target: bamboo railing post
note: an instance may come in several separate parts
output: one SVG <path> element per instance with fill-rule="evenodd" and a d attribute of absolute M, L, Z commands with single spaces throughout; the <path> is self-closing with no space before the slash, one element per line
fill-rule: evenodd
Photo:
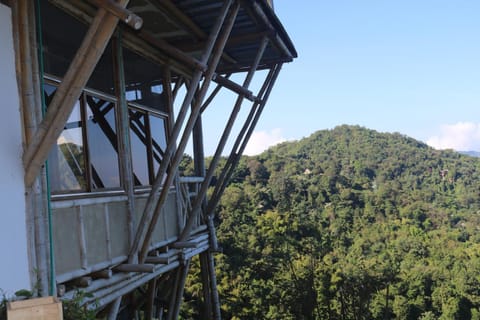
<path fill-rule="evenodd" d="M 43 165 L 53 145 L 63 130 L 65 124 L 74 106 L 100 58 L 118 23 L 118 18 L 112 15 L 102 8 L 99 8 L 97 13 L 83 40 L 81 45 L 71 63 L 51 102 L 47 111 L 35 134 L 25 152 L 23 158 L 25 169 L 25 183 L 27 187 L 31 186 L 40 169 Z M 121 0 L 118 4 L 124 7 L 128 4 L 129 0 Z"/>

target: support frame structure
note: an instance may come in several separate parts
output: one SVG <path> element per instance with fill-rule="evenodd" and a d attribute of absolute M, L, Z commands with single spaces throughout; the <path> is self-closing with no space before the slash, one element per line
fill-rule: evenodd
<path fill-rule="evenodd" d="M 199 0 L 183 2 L 144 0 L 90 0 L 72 2 L 65 0 L 8 1 L 11 6 L 19 93 L 23 118 L 23 159 L 29 253 L 32 283 L 38 284 L 38 295 L 54 295 L 71 300 L 79 289 L 87 294 L 82 303 L 109 319 L 128 317 L 142 309 L 146 319 L 178 319 L 186 280 L 193 258 L 199 256 L 204 307 L 201 316 L 210 319 L 221 319 L 220 296 L 217 290 L 214 253 L 219 250 L 214 223 L 216 206 L 240 158 L 266 104 L 283 63 L 292 61 L 298 53 L 267 0 L 213 0 L 208 5 Z M 215 153 L 207 169 L 205 163 L 204 121 L 222 89 L 233 96 L 232 108 L 225 119 Z M 56 20 L 60 23 L 67 20 L 85 30 L 79 47 L 70 50 L 68 38 L 56 35 Z M 185 176 L 181 164 L 190 143 L 193 147 L 194 176 Z M 105 169 L 99 154 L 117 158 L 119 169 Z M 233 146 L 223 168 L 219 166 L 228 143 Z M 210 196 L 206 196 L 216 172 L 221 174 Z M 97 75 L 111 67 L 111 83 Z M 67 140 L 67 132 L 73 129 L 80 133 L 75 140 Z M 59 73 L 58 55 L 67 63 L 64 72 Z M 253 81 L 262 84 L 255 94 L 249 89 Z M 245 102 L 249 103 L 245 119 L 239 119 Z M 95 148 L 102 138 L 108 144 L 103 148 Z M 238 120 L 243 121 L 239 133 L 234 130 Z M 139 145 L 147 151 L 141 158 L 138 154 Z M 152 72 L 149 79 L 142 78 L 141 73 Z M 64 174 L 55 177 L 55 167 Z M 149 163 L 141 169 L 139 163 Z M 109 82 L 102 87 L 100 80 Z M 77 113 L 80 120 L 72 120 Z"/>

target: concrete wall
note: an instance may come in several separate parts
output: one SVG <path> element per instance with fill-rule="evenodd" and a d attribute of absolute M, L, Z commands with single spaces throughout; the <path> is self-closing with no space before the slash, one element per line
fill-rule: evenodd
<path fill-rule="evenodd" d="M 0 107 L 1 112 L 0 121 L 0 225 L 0 287 L 7 295 L 11 295 L 17 290 L 30 288 L 29 270 L 27 247 L 24 188 L 23 177 L 23 168 L 21 159 L 22 151 L 22 131 L 18 92 L 16 77 L 12 30 L 11 11 L 9 7 L 0 4 Z"/>

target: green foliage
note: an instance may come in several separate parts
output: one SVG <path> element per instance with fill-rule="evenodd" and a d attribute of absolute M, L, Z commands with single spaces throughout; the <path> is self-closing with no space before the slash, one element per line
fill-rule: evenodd
<path fill-rule="evenodd" d="M 91 294 L 80 290 L 76 291 L 74 297 L 70 300 L 66 300 L 62 302 L 63 308 L 63 318 L 66 320 L 92 320 L 96 319 L 96 310 L 89 310 L 86 305 L 83 305 L 83 301 L 87 298 L 91 298 L 92 296 Z"/>
<path fill-rule="evenodd" d="M 341 126 L 331 130 L 320 131 L 303 140 L 283 143 L 256 157 L 243 157 L 217 209 L 218 238 L 224 250 L 217 258 L 219 292 L 222 297 L 223 319 L 479 319 L 480 301 L 480 200 L 480 159 L 458 154 L 452 151 L 438 151 L 404 135 L 380 133 L 356 126 Z M 187 291 L 190 306 L 196 305 L 195 297 L 200 296 L 198 287 L 194 292 Z M 198 318 L 194 313 L 183 310 L 192 318 Z"/>

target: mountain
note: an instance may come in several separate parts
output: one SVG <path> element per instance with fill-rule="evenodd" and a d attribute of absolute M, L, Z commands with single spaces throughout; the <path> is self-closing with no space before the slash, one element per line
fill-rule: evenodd
<path fill-rule="evenodd" d="M 460 151 L 461 154 L 470 155 L 468 156 L 476 157 L 480 157 L 480 152 L 476 151 Z"/>
<path fill-rule="evenodd" d="M 343 125 L 330 130 L 319 131 L 300 141 L 282 143 L 255 157 L 243 157 L 218 207 L 218 239 L 224 251 L 216 257 L 218 271 L 217 280 L 225 319 L 480 319 L 480 312 L 480 160 L 452 151 L 439 151 L 399 133 L 381 133 L 361 127 Z M 198 287 L 190 277 L 185 303 L 183 318 L 201 318 L 194 314 L 192 306 L 199 302 Z"/>

